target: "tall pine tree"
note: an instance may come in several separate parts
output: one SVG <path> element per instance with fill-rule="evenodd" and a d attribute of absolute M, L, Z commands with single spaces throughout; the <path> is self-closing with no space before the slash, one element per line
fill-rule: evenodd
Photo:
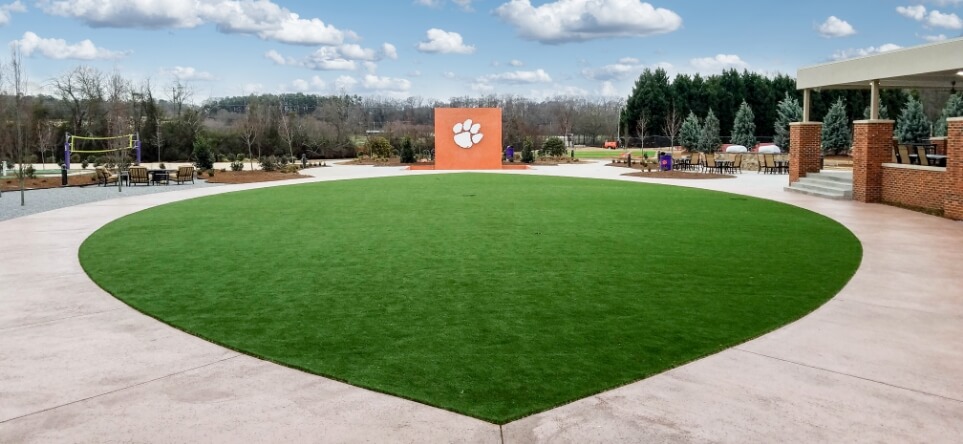
<path fill-rule="evenodd" d="M 821 134 L 823 152 L 836 154 L 851 149 L 852 137 L 846 113 L 846 108 L 842 98 L 839 98 L 830 108 L 825 116 Z"/>
<path fill-rule="evenodd" d="M 690 112 L 689 114 L 682 124 L 679 133 L 679 143 L 689 151 L 698 151 L 699 141 L 701 134 L 701 122 L 694 112 Z"/>
<path fill-rule="evenodd" d="M 784 99 L 777 104 L 777 117 L 774 126 L 774 143 L 786 151 L 791 150 L 789 124 L 793 122 L 798 122 L 802 120 L 802 109 L 795 97 L 786 92 Z"/>
<path fill-rule="evenodd" d="M 751 149 L 756 144 L 754 116 L 752 109 L 747 102 L 743 101 L 735 117 L 730 140 L 731 144 L 741 145 Z"/>
<path fill-rule="evenodd" d="M 934 136 L 944 137 L 947 136 L 947 118 L 954 117 L 963 117 L 963 95 L 957 93 L 950 96 L 942 112 L 940 117 L 935 124 L 934 129 Z"/>
<path fill-rule="evenodd" d="M 896 129 L 896 136 L 901 143 L 915 143 L 922 142 L 930 137 L 930 124 L 924 113 L 922 103 L 910 96 L 905 107 L 897 120 Z"/>
<path fill-rule="evenodd" d="M 719 120 L 715 115 L 711 108 L 710 108 L 704 121 L 699 140 L 699 151 L 706 153 L 712 153 L 718 150 L 721 144 L 720 131 L 720 124 Z"/>
<path fill-rule="evenodd" d="M 881 103 L 879 109 L 878 118 L 884 120 L 889 120 L 889 114 L 888 109 L 886 105 Z M 870 106 L 866 106 L 864 110 L 863 117 L 864 120 L 869 120 L 871 117 L 870 112 L 871 114 Z"/>

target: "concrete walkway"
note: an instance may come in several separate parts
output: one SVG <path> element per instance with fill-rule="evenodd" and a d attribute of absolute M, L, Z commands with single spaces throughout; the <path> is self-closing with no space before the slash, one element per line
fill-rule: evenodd
<path fill-rule="evenodd" d="M 661 182 L 739 193 L 781 201 L 822 213 L 848 226 L 864 244 L 864 259 L 858 272 L 840 294 L 811 315 L 763 337 L 659 375 L 508 424 L 501 427 L 406 400 L 364 390 L 235 353 L 186 334 L 132 310 L 97 287 L 83 274 L 76 253 L 83 240 L 105 223 L 132 212 L 175 201 L 232 191 L 282 185 L 277 183 L 214 187 L 96 202 L 0 222 L 0 248 L 4 253 L 0 282 L 0 442 L 766 442 L 958 442 L 963 433 L 963 249 L 963 224 L 886 206 L 833 201 L 781 191 L 788 178 L 747 173 L 736 179 Z M 620 175 L 628 170 L 595 164 L 540 168 L 511 174 L 540 174 L 645 181 Z M 311 170 L 318 181 L 430 173 L 387 168 L 339 167 Z"/>

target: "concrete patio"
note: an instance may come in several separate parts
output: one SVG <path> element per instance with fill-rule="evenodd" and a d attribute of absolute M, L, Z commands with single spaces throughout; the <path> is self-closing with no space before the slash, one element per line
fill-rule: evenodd
<path fill-rule="evenodd" d="M 506 172 L 662 183 L 724 191 L 780 201 L 821 213 L 847 226 L 862 242 L 865 256 L 857 273 L 841 293 L 809 316 L 762 337 L 647 379 L 500 426 L 410 401 L 365 390 L 242 355 L 181 332 L 125 306 L 91 282 L 78 264 L 77 251 L 84 239 L 106 223 L 133 212 L 179 200 L 240 190 L 285 185 L 277 183 L 209 187 L 94 202 L 0 222 L 0 245 L 5 253 L 0 279 L 0 442 L 573 442 L 959 442 L 963 426 L 963 223 L 882 205 L 830 200 L 782 191 L 788 177 L 746 173 L 736 179 L 659 181 L 621 176 L 630 170 L 593 163 Z M 433 173 L 389 168 L 339 166 L 307 170 L 318 181 Z"/>

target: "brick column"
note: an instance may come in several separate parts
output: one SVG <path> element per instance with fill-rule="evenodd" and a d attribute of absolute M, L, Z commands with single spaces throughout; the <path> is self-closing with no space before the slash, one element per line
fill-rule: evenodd
<path fill-rule="evenodd" d="M 947 118 L 948 125 L 946 151 L 947 159 L 946 175 L 948 186 L 947 193 L 944 203 L 944 217 L 956 220 L 963 220 L 963 117 Z"/>
<path fill-rule="evenodd" d="M 790 185 L 808 174 L 807 173 L 820 172 L 821 137 L 822 122 L 792 122 L 790 126 L 790 150 L 789 157 L 790 161 L 789 176 Z"/>
<path fill-rule="evenodd" d="M 935 154 L 946 155 L 947 137 L 931 137 L 928 141 L 936 146 Z"/>
<path fill-rule="evenodd" d="M 880 202 L 882 198 L 882 164 L 892 162 L 894 120 L 863 120 L 854 122 L 854 137 L 852 150 L 853 164 L 853 200 L 863 202 L 873 203 Z"/>

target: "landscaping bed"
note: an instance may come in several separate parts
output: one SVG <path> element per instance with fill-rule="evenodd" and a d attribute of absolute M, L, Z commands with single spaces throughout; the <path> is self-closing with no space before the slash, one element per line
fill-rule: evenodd
<path fill-rule="evenodd" d="M 275 171 L 271 172 L 256 170 L 258 171 L 219 171 L 215 173 L 213 177 L 204 174 L 204 179 L 210 183 L 233 184 L 251 183 L 306 178 L 311 177 L 297 173 L 288 173 Z"/>

